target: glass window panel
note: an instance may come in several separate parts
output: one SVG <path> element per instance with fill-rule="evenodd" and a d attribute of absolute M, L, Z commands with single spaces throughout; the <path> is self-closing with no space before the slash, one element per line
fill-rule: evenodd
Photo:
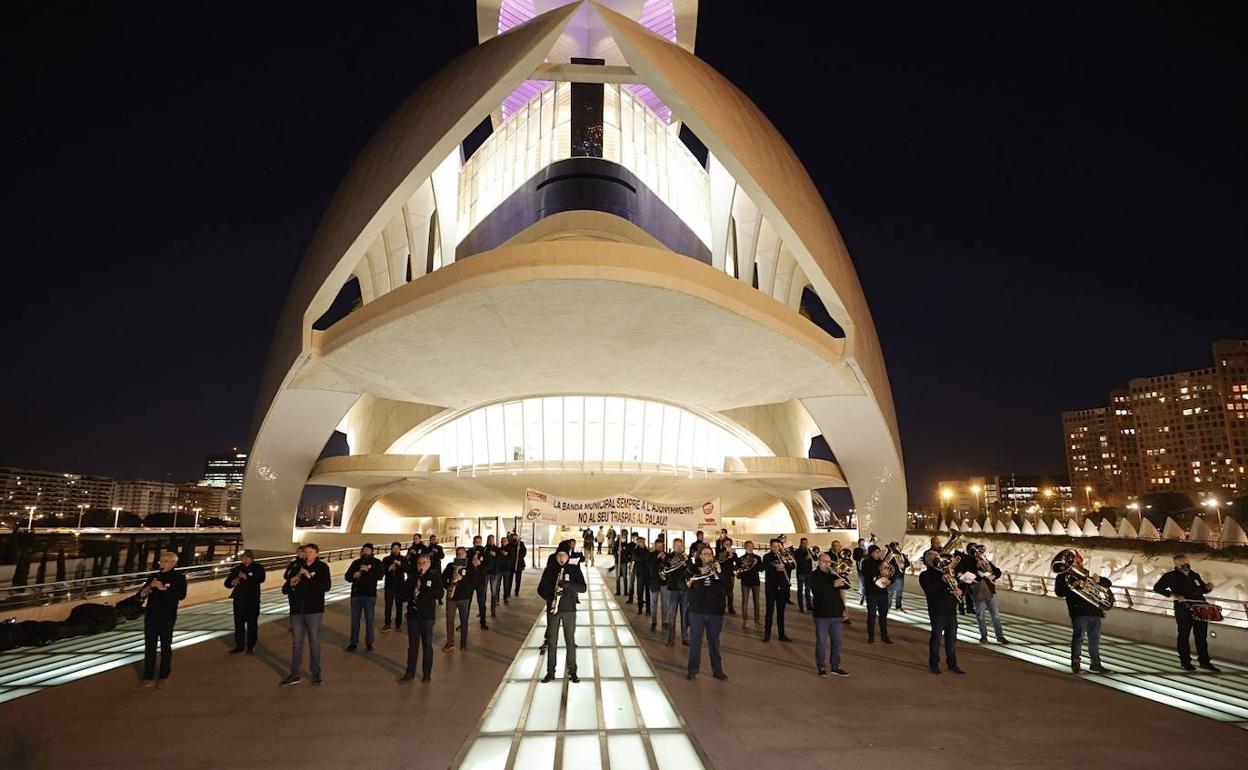
<path fill-rule="evenodd" d="M 708 432 L 709 424 L 705 419 L 697 418 L 694 422 L 693 455 L 693 466 L 699 468 L 708 468 L 712 466 L 708 452 Z"/>
<path fill-rule="evenodd" d="M 524 457 L 523 424 L 523 407 L 521 402 L 511 402 L 504 405 L 505 443 L 508 462 L 523 461 Z"/>
<path fill-rule="evenodd" d="M 472 448 L 472 465 L 480 465 L 488 462 L 487 447 L 488 440 L 485 421 L 485 410 L 477 410 L 469 414 L 471 426 Z"/>
<path fill-rule="evenodd" d="M 642 652 L 639 648 L 628 648 L 623 650 L 623 654 L 628 668 L 629 676 L 635 680 L 639 678 L 653 677 L 654 675 Z"/>
<path fill-rule="evenodd" d="M 509 459 L 508 450 L 504 436 L 504 417 L 502 405 L 496 404 L 486 408 L 486 417 L 488 460 L 489 464 L 500 464 L 505 462 Z"/>
<path fill-rule="evenodd" d="M 471 427 L 468 419 L 461 419 L 456 421 L 457 448 L 456 467 L 470 467 L 472 463 L 472 442 Z"/>
<path fill-rule="evenodd" d="M 510 751 L 512 739 L 510 736 L 488 736 L 478 738 L 473 744 L 460 767 L 464 770 L 492 770 L 505 766 Z"/>
<path fill-rule="evenodd" d="M 600 682 L 605 725 L 607 729 L 620 729 L 635 728 L 637 724 L 634 706 L 627 682 L 622 680 L 604 680 Z M 645 755 L 638 736 L 636 746 L 627 748 L 611 746 L 612 756 L 630 756 L 630 767 L 639 759 L 644 760 Z"/>
<path fill-rule="evenodd" d="M 530 731 L 555 730 L 558 728 L 562 698 L 562 688 L 556 687 L 537 687 L 533 694 L 524 729 Z M 517 765 L 523 767 L 527 765 Z"/>
<path fill-rule="evenodd" d="M 551 397 L 542 399 L 543 418 L 546 426 L 544 437 L 546 458 L 549 461 L 557 461 L 563 459 L 563 413 L 562 409 L 563 399 L 559 397 Z"/>
<path fill-rule="evenodd" d="M 692 415 L 682 411 L 680 417 L 679 435 L 676 466 L 683 469 L 691 467 L 694 434 L 693 425 L 694 419 Z"/>
<path fill-rule="evenodd" d="M 624 400 L 616 397 L 607 397 L 604 403 L 604 462 L 620 462 L 622 458 L 623 440 Z"/>
<path fill-rule="evenodd" d="M 633 680 L 634 688 L 638 709 L 647 727 L 651 729 L 679 727 L 679 721 L 667 698 L 659 687 L 657 681 L 650 679 L 648 680 Z"/>
<path fill-rule="evenodd" d="M 595 730 L 599 727 L 594 687 L 585 687 L 569 686 L 568 691 L 568 699 L 565 720 L 565 730 Z M 592 757 L 585 757 L 589 759 L 596 758 L 599 753 L 597 739 L 595 735 L 592 746 Z M 565 743 L 565 753 L 569 749 Z M 591 760 L 590 765 L 594 764 Z"/>
<path fill-rule="evenodd" d="M 544 455 L 543 450 L 543 427 L 541 411 L 541 400 L 528 399 L 523 402 L 523 408 L 525 431 L 525 460 L 530 461 L 541 461 Z"/>
<path fill-rule="evenodd" d="M 489 713 L 483 722 L 481 732 L 487 733 L 510 732 L 515 730 L 522 710 L 529 686 L 529 682 L 509 682 L 503 685 L 500 693 Z"/>
<path fill-rule="evenodd" d="M 598 648 L 596 651 L 599 675 L 602 677 L 615 678 L 620 678 L 624 676 L 624 671 L 618 648 Z"/>
<path fill-rule="evenodd" d="M 663 410 L 660 462 L 665 467 L 674 467 L 677 459 L 677 446 L 680 410 L 668 405 L 664 405 Z"/>
<path fill-rule="evenodd" d="M 601 753 L 598 735 L 567 735 L 564 739 L 563 761 L 562 770 L 602 770 Z M 590 706 L 593 711 L 594 726 L 588 729 L 597 729 L 596 705 L 591 702 Z M 589 693 L 588 688 L 570 688 L 569 693 L 569 704 L 572 704 L 572 690 L 584 690 Z M 572 717 L 571 705 L 569 705 L 569 722 Z"/>
<path fill-rule="evenodd" d="M 584 459 L 590 462 L 600 462 L 603 458 L 604 403 L 605 399 L 601 397 L 589 396 L 585 398 L 584 407 L 585 434 Z"/>
<path fill-rule="evenodd" d="M 644 407 L 642 402 L 634 399 L 628 399 L 625 403 L 625 426 L 623 460 L 627 463 L 639 463 L 641 459 L 641 432 L 643 421 Z"/>
<path fill-rule="evenodd" d="M 659 770 L 702 770 L 703 765 L 687 734 L 679 732 L 650 733 L 650 740 Z"/>
<path fill-rule="evenodd" d="M 553 768 L 556 748 L 556 735 L 541 735 L 539 736 L 525 736 L 520 739 L 514 766 L 518 768 L 532 768 L 536 770 L 548 770 Z"/>
<path fill-rule="evenodd" d="M 584 406 L 584 398 L 579 396 L 563 398 L 564 440 L 563 447 L 565 461 L 580 462 L 583 458 L 584 424 L 583 418 Z"/>
<path fill-rule="evenodd" d="M 662 405 L 654 402 L 646 402 L 644 412 L 644 423 L 642 457 L 642 462 L 653 465 L 659 463 L 662 426 Z"/>

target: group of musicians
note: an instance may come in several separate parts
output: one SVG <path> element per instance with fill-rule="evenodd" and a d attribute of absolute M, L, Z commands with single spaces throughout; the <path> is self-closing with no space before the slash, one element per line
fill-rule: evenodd
<path fill-rule="evenodd" d="M 902 605 L 892 586 L 904 578 L 909 562 L 896 542 L 883 546 L 862 540 L 856 549 L 842 549 L 836 540 L 822 553 L 805 539 L 787 548 L 783 537 L 771 539 L 761 556 L 749 539 L 739 553 L 725 529 L 710 543 L 701 530 L 687 551 L 682 538 L 672 539 L 670 550 L 662 534 L 649 546 L 644 536 L 622 532 L 611 544 L 616 593 L 651 619 L 651 632 L 665 632 L 667 647 L 674 647 L 677 628 L 688 653 L 687 679 L 699 673 L 704 640 L 715 679 L 725 680 L 719 643 L 725 615 L 735 615 L 734 584 L 739 582 L 743 628 L 750 629 L 749 600 L 754 599 L 753 625 L 763 630 L 762 641 L 791 642 L 785 631 L 785 613 L 796 576 L 799 612 L 813 615 L 817 675 L 849 676 L 841 665 L 842 629 L 849 624 L 847 597 L 855 571 L 867 610 L 867 641 L 889 643 L 888 608 Z M 365 544 L 345 572 L 351 587 L 349 653 L 358 649 L 362 624 L 366 649 L 375 649 L 374 610 L 379 583 L 385 599 L 383 632 L 409 625 L 407 667 L 399 683 L 412 682 L 419 662 L 423 681 L 431 680 L 434 628 L 438 605 L 445 605 L 445 652 L 467 646 L 471 605 L 476 598 L 480 629 L 489 630 L 487 617 L 496 617 L 500 594 L 504 605 L 519 594 L 528 548 L 516 532 L 497 544 L 493 535 L 456 548 L 450 561 L 436 536 L 415 535 L 407 549 L 395 541 L 384 559 L 375 558 L 372 544 Z M 997 607 L 996 582 L 1003 574 L 975 542 L 960 551 L 934 537 L 922 557 L 924 568 L 918 577 L 930 619 L 929 668 L 940 675 L 940 654 L 943 647 L 946 671 L 963 674 L 956 657 L 958 620 L 969 602 L 978 622 L 980 643 L 987 643 L 990 620 L 997 643 L 1008 644 Z M 315 544 L 305 544 L 282 573 L 282 592 L 288 596 L 293 639 L 290 671 L 282 686 L 301 683 L 303 651 L 309 649 L 311 683 L 321 685 L 320 630 L 331 575 Z M 565 676 L 577 683 L 576 607 L 587 586 L 576 539 L 566 539 L 548 559 L 536 590 L 547 606 L 546 683 L 555 678 L 560 630 L 564 638 Z M 1055 593 L 1066 600 L 1072 627 L 1071 670 L 1080 674 L 1083 643 L 1086 638 L 1092 673 L 1109 673 L 1100 656 L 1101 621 L 1114 601 L 1109 578 L 1088 574 L 1080 552 L 1067 548 L 1054 557 Z M 1173 600 L 1181 668 L 1217 672 L 1208 650 L 1208 595 L 1214 588 L 1192 569 L 1187 555 L 1176 555 L 1173 568 L 1158 580 L 1152 590 Z M 138 688 L 161 684 L 170 674 L 172 626 L 186 586 L 179 573 L 163 562 L 139 594 L 147 602 L 145 666 Z M 224 581 L 234 601 L 235 645 L 230 654 L 255 651 L 263 567 L 246 551 Z M 765 602 L 765 622 L 758 621 L 760 586 Z M 1196 665 L 1192 661 L 1190 638 L 1195 637 Z"/>

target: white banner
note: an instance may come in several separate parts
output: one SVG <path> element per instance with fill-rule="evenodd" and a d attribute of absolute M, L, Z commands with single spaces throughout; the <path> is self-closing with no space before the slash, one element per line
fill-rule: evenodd
<path fill-rule="evenodd" d="M 524 521 L 571 527 L 602 526 L 687 530 L 719 528 L 721 519 L 721 506 L 719 498 L 676 504 L 656 503 L 628 495 L 619 494 L 593 500 L 578 500 L 559 497 L 533 489 L 527 489 Z"/>

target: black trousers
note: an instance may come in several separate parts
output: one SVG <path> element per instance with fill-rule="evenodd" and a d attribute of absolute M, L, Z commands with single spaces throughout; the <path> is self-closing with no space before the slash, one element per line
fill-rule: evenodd
<path fill-rule="evenodd" d="M 787 592 L 775 593 L 768 591 L 766 597 L 765 636 L 770 636 L 774 620 L 779 636 L 786 636 L 784 626 L 785 607 L 788 602 L 789 596 Z"/>
<path fill-rule="evenodd" d="M 520 593 L 521 579 L 524 572 L 523 570 L 517 570 L 514 574 L 513 582 L 514 584 L 514 595 L 518 597 Z"/>
<path fill-rule="evenodd" d="M 392 610 L 393 608 L 394 628 L 401 629 L 404 615 L 404 589 L 398 585 L 385 585 L 384 590 L 384 600 L 385 604 L 383 625 L 390 626 L 392 618 Z"/>
<path fill-rule="evenodd" d="M 651 605 L 650 599 L 651 597 L 651 592 L 648 585 L 643 585 L 639 583 L 636 589 L 636 604 L 639 615 L 644 611 L 650 609 Z"/>
<path fill-rule="evenodd" d="M 1179 607 L 1176 602 L 1175 618 L 1177 625 L 1177 650 L 1182 664 L 1191 665 L 1191 652 L 1189 636 L 1194 636 L 1198 659 L 1202 664 L 1211 662 L 1207 641 L 1208 622 L 1195 619 L 1187 607 Z"/>
<path fill-rule="evenodd" d="M 485 624 L 487 609 L 486 605 L 487 599 L 487 592 L 488 584 L 483 582 L 479 585 L 474 586 L 473 590 L 477 600 L 478 608 L 479 620 L 481 624 Z"/>
<path fill-rule="evenodd" d="M 259 597 L 251 598 L 237 599 L 233 601 L 234 635 L 236 648 L 251 650 L 256 646 L 258 635 L 258 624 L 260 609 Z"/>
<path fill-rule="evenodd" d="M 868 639 L 873 639 L 875 635 L 876 620 L 878 616 L 880 636 L 885 639 L 889 638 L 887 619 L 889 608 L 889 597 L 887 593 L 878 593 L 868 592 L 866 597 L 867 617 L 867 631 Z"/>
<path fill-rule="evenodd" d="M 144 679 L 156 679 L 157 665 L 157 642 L 160 646 L 160 655 L 159 678 L 164 679 L 169 677 L 171 672 L 172 652 L 172 635 L 177 616 L 168 617 L 154 616 L 149 614 L 144 617 Z"/>
<path fill-rule="evenodd" d="M 421 657 L 422 673 L 423 677 L 430 677 L 433 664 L 433 620 L 419 620 L 414 617 L 408 617 L 408 649 L 405 676 L 415 676 L 417 658 Z"/>

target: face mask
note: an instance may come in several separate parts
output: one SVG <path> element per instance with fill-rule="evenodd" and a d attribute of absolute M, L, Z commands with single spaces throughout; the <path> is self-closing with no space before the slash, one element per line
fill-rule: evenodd
<path fill-rule="evenodd" d="M 1191 568 L 1189 564 L 1183 564 L 1178 567 L 1179 570 L 1186 573 L 1190 572 Z"/>

